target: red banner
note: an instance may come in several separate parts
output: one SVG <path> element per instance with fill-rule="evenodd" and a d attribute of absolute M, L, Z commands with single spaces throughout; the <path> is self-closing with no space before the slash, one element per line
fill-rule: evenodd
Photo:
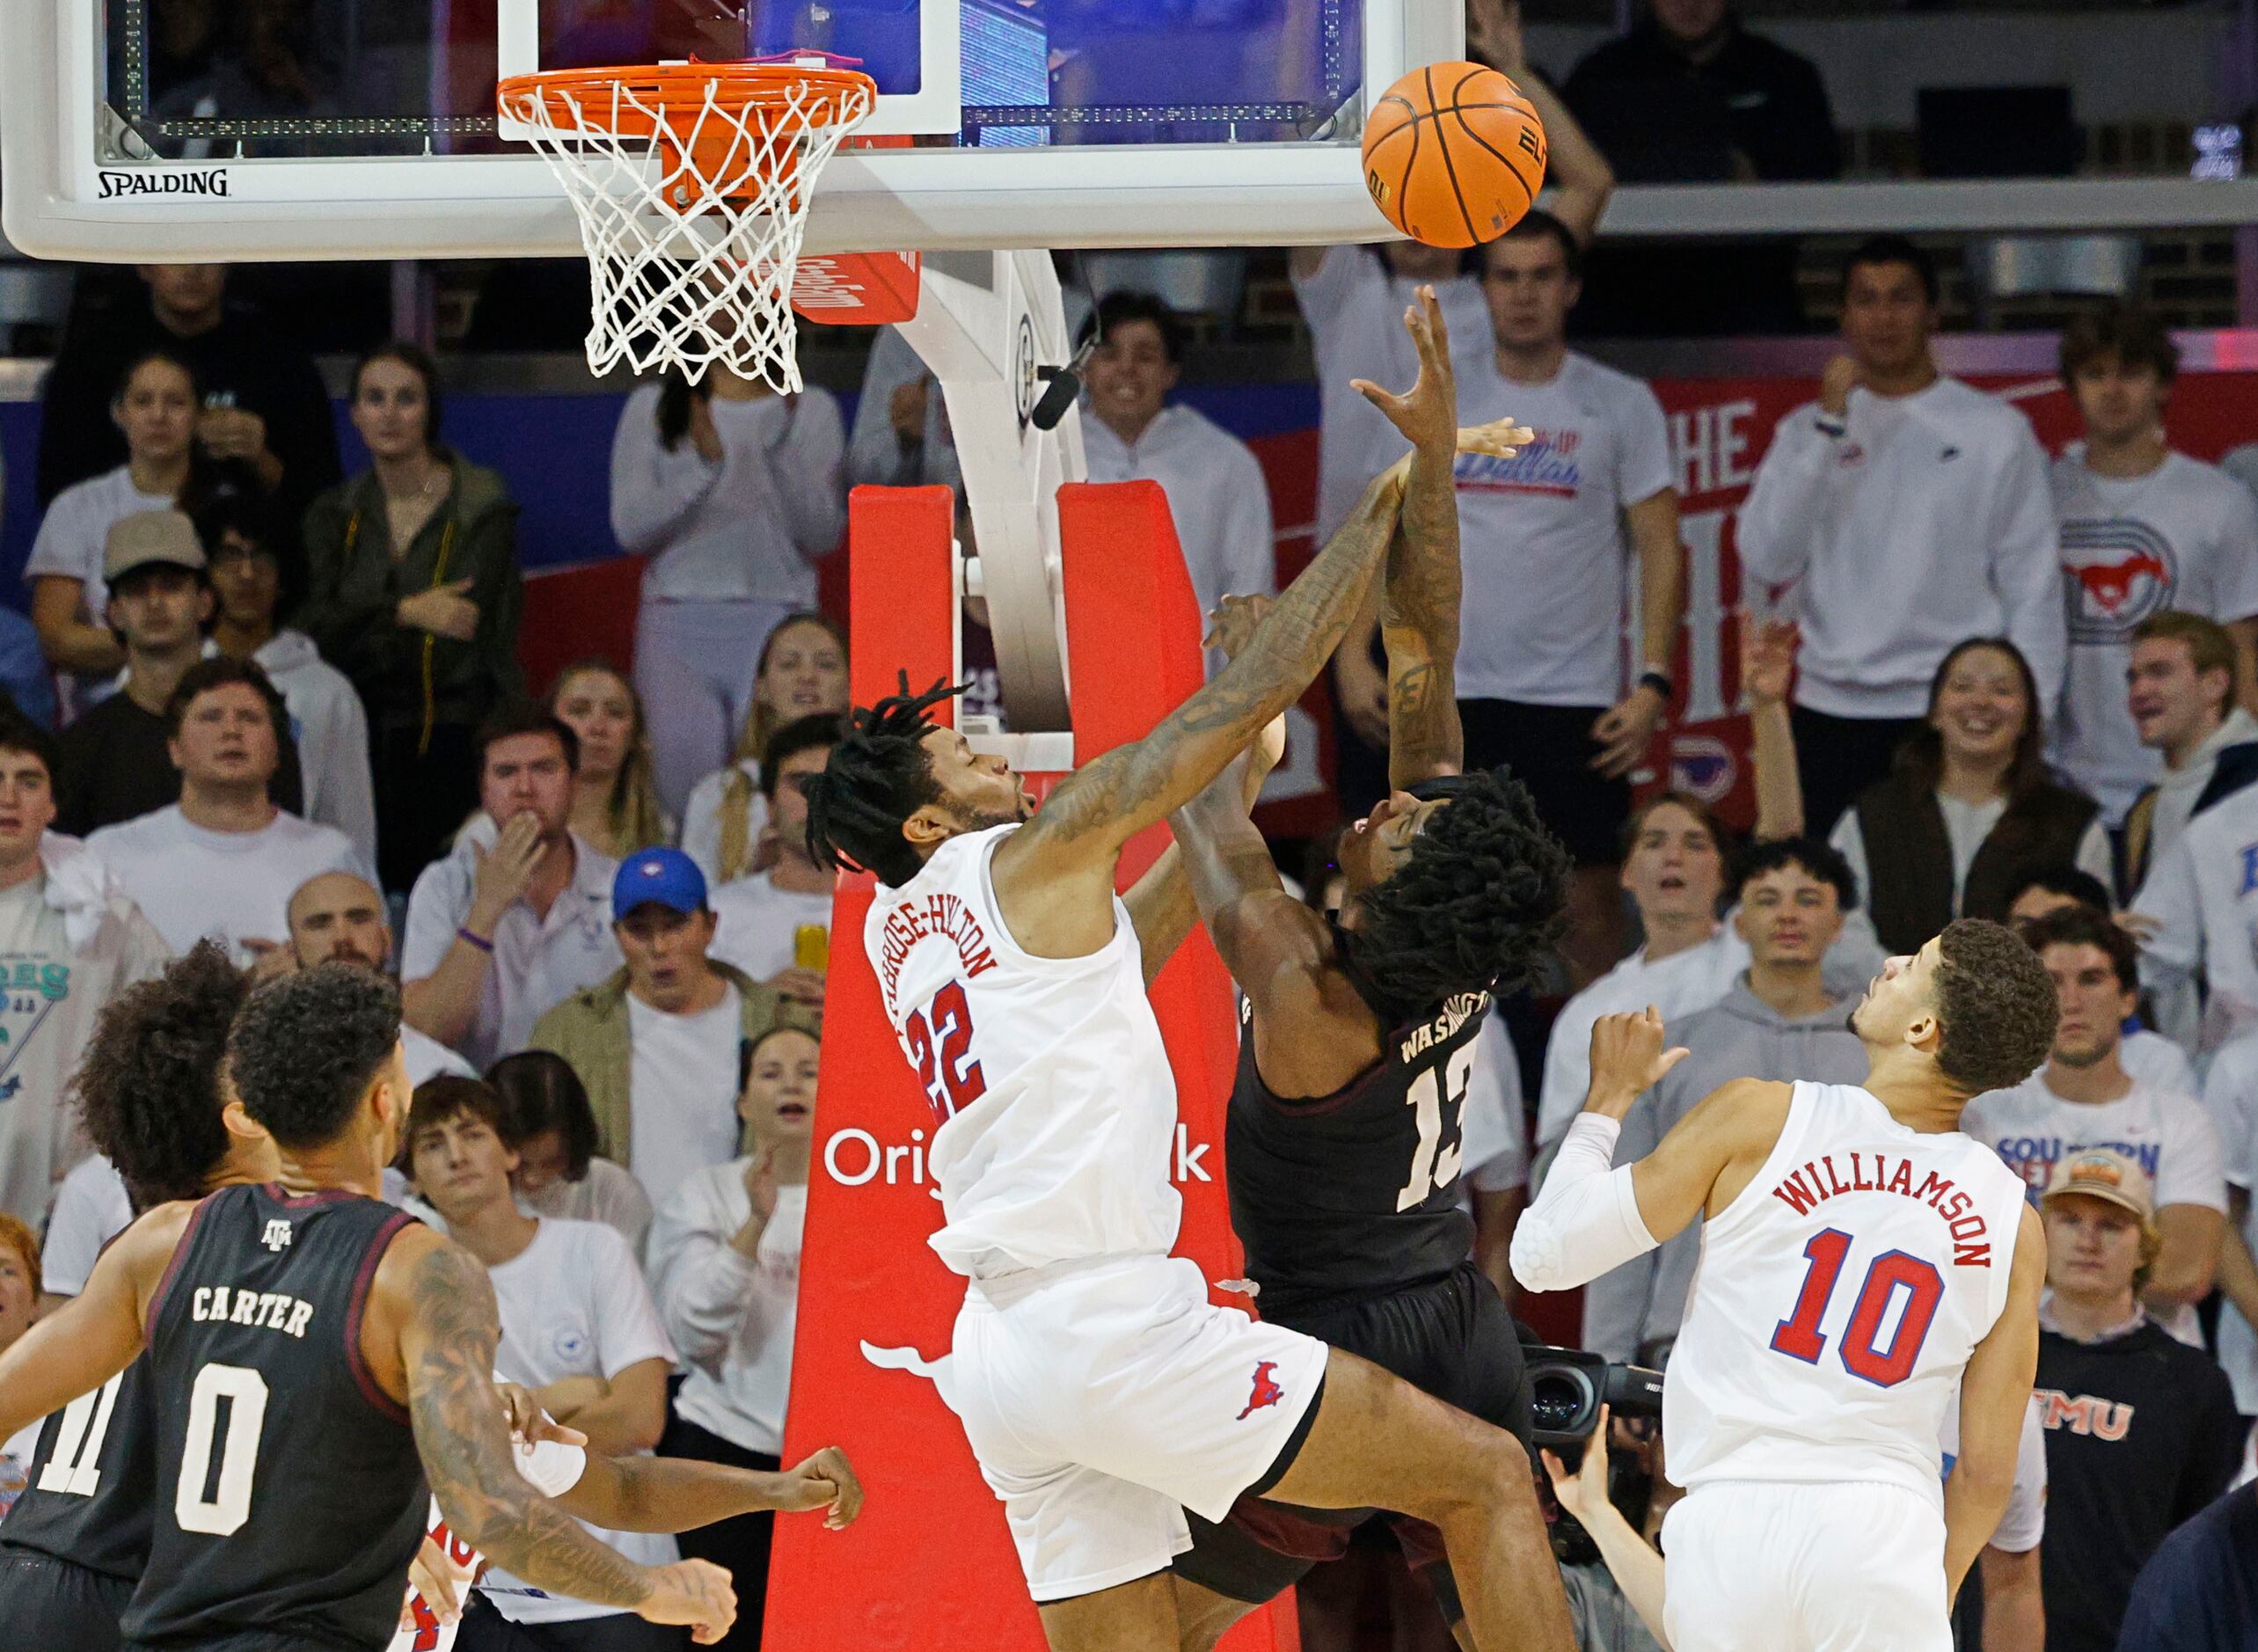
<path fill-rule="evenodd" d="M 1686 553 L 1686 617 L 1677 666 L 1679 716 L 1654 765 L 1653 785 L 1669 784 L 1714 802 L 1729 821 L 1744 828 L 1752 822 L 1754 802 L 1748 767 L 1747 720 L 1738 713 L 1737 618 L 1743 604 L 1739 566 L 1734 545 L 1735 517 L 1779 420 L 1816 393 L 1814 380 L 1769 378 L 1658 380 L 1653 385 L 1669 417 Z M 2171 445 L 2197 458 L 2212 461 L 2258 433 L 2258 373 L 2225 372 L 2188 376 L 2177 385 L 2166 419 Z M 2016 404 L 2032 420 L 2043 448 L 2057 455 L 2080 433 L 2071 398 L 2052 376 L 1978 377 L 1972 381 Z"/>

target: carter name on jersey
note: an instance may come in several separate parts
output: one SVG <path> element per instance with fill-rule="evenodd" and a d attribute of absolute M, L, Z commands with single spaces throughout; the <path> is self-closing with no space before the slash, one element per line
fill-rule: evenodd
<path fill-rule="evenodd" d="M 1831 1197 L 1853 1192 L 1894 1193 L 1931 1206 L 1945 1221 L 1954 1244 L 1954 1266 L 1989 1268 L 1992 1264 L 1986 1221 L 1973 1210 L 1974 1200 L 1948 1179 L 1928 1171 L 1916 1182 L 1917 1167 L 1911 1159 L 1882 1153 L 1847 1152 L 1848 1177 L 1838 1172 L 1835 1154 L 1826 1154 L 1787 1174 L 1770 1191 L 1801 1216 Z"/>
<path fill-rule="evenodd" d="M 295 1339 L 303 1340 L 315 1311 L 312 1304 L 288 1294 L 219 1286 L 198 1286 L 193 1293 L 192 1319 L 197 1322 L 221 1323 L 271 1329 Z"/>

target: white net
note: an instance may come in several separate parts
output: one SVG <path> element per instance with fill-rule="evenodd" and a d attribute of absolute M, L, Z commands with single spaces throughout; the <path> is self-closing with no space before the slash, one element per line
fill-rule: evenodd
<path fill-rule="evenodd" d="M 623 362 L 638 373 L 681 367 L 695 381 L 713 363 L 787 393 L 800 390 L 792 293 L 813 182 L 842 140 L 873 108 L 875 87 L 863 76 L 771 77 L 753 99 L 723 69 L 708 75 L 626 70 L 596 85 L 529 77 L 501 88 L 503 113 L 524 123 L 575 205 L 591 269 L 592 323 L 585 343 L 591 369 L 601 374 Z"/>

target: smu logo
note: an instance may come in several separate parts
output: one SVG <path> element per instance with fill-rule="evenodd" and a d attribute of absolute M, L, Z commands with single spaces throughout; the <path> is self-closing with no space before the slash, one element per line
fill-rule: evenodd
<path fill-rule="evenodd" d="M 2090 1395 L 2069 1396 L 2059 1391 L 2042 1388 L 2034 1393 L 2041 1408 L 2042 1427 L 2050 1430 L 2067 1429 L 2075 1434 L 2117 1443 L 2125 1437 L 2135 1413 L 2134 1405 Z"/>
<path fill-rule="evenodd" d="M 1271 1378 L 1276 1368 L 1275 1362 L 1265 1360 L 1258 1363 L 1253 1374 L 1252 1389 L 1249 1401 L 1235 1420 L 1243 1422 L 1256 1410 L 1275 1407 L 1284 1398 L 1284 1389 Z"/>
<path fill-rule="evenodd" d="M 2133 628 L 2151 615 L 2170 607 L 2176 589 L 2176 557 L 2170 544 L 2144 523 L 2122 518 L 2064 523 L 2061 529 L 2066 621 L 2072 643 L 2122 643 L 2129 641 Z"/>

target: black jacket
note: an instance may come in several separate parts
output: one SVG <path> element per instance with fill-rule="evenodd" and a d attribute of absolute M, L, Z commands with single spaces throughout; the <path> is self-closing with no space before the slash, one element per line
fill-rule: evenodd
<path fill-rule="evenodd" d="M 2165 1536 L 2224 1492 L 2241 1458 L 2242 1431 L 2228 1378 L 2202 1349 L 2180 1343 L 2151 1319 L 2128 1333 L 2094 1344 L 2079 1342 L 2050 1331 L 2042 1333 L 2035 1397 L 2044 1429 L 2050 1488 L 2041 1571 L 2047 1622 L 2046 1652 L 2111 1652 L 2135 1578 Z"/>
<path fill-rule="evenodd" d="M 1764 181 L 1835 178 L 1840 171 L 1838 143 L 1823 84 L 1811 62 L 1729 19 L 1722 48 L 1706 62 L 1695 62 L 1649 19 L 1585 55 L 1566 82 L 1563 99 L 1624 182 L 1725 181 L 1737 175 L 1736 151 Z"/>

